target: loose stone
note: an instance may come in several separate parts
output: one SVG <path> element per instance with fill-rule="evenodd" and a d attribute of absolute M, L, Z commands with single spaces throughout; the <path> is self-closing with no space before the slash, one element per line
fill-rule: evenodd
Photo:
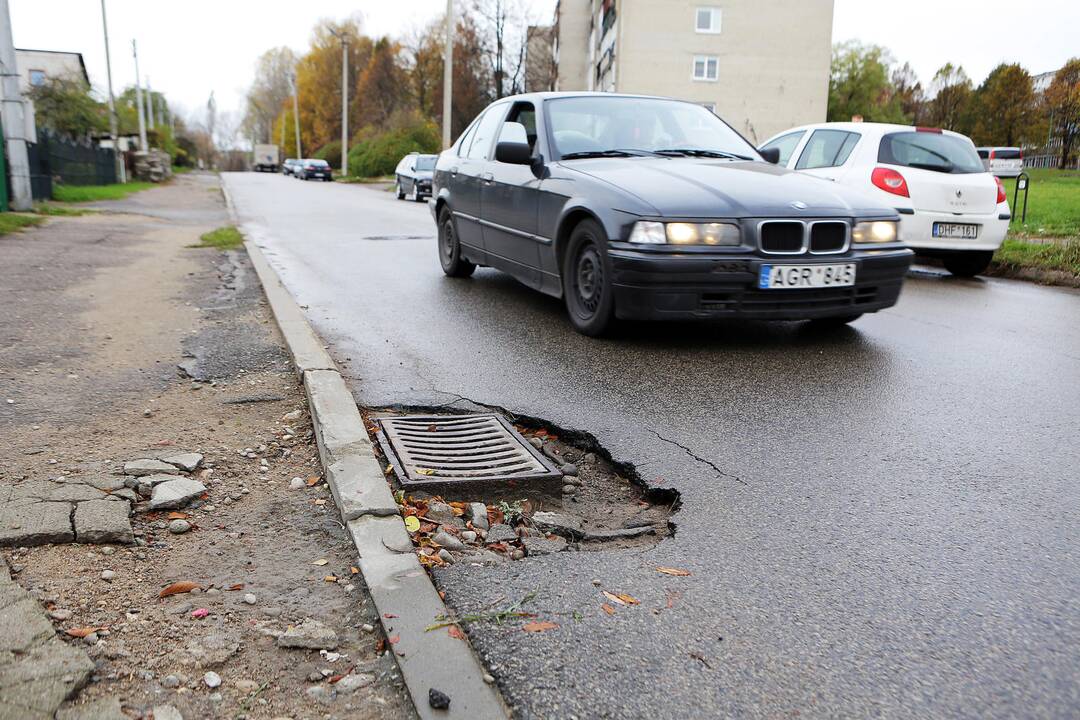
<path fill-rule="evenodd" d="M 303 479 L 299 477 L 295 477 L 290 480 L 289 488 L 292 490 L 299 490 L 305 488 L 305 483 Z"/>
<path fill-rule="evenodd" d="M 170 674 L 161 679 L 161 683 L 162 687 L 169 689 L 174 689 L 179 687 L 180 683 L 179 679 L 176 675 Z"/>
<path fill-rule="evenodd" d="M 575 476 L 578 474 L 578 470 L 577 466 L 572 463 L 565 463 L 560 469 L 563 474 L 569 476 Z"/>
<path fill-rule="evenodd" d="M 177 535 L 186 533 L 191 529 L 191 525 L 187 520 L 181 519 L 175 519 L 170 522 L 168 526 L 169 532 Z"/>
<path fill-rule="evenodd" d="M 101 579 L 107 582 L 111 582 L 115 577 L 115 572 L 111 570 L 104 570 L 101 574 Z"/>
<path fill-rule="evenodd" d="M 436 688 L 429 688 L 429 704 L 432 708 L 445 710 L 449 708 L 451 701 L 450 697 Z"/>
<path fill-rule="evenodd" d="M 222 679 L 216 672 L 208 671 L 203 677 L 203 681 L 208 688 L 218 688 L 222 683 Z"/>
<path fill-rule="evenodd" d="M 250 605 L 256 605 L 257 599 L 255 595 L 251 593 L 248 593 L 243 596 L 243 603 Z"/>
<path fill-rule="evenodd" d="M 444 549 L 455 550 L 465 550 L 464 544 L 457 538 L 444 531 L 439 530 L 432 538 L 432 542 Z"/>

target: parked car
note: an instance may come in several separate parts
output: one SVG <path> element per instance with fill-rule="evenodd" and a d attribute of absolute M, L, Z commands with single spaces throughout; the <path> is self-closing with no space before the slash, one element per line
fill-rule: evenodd
<path fill-rule="evenodd" d="M 281 165 L 281 170 L 282 174 L 287 176 L 294 175 L 297 165 L 301 161 L 295 158 L 286 158 Z"/>
<path fill-rule="evenodd" d="M 430 208 L 437 223 L 439 260 L 447 276 L 469 277 L 477 265 L 492 266 L 547 294 L 563 298 L 573 327 L 590 336 L 603 334 L 615 319 L 701 319 L 731 317 L 844 323 L 896 303 L 913 254 L 897 240 L 898 213 L 887 203 L 869 201 L 864 195 L 774 166 L 726 123 L 698 104 L 662 98 L 602 93 L 541 93 L 504 98 L 488 106 L 437 162 Z"/>
<path fill-rule="evenodd" d="M 395 187 L 397 199 L 401 200 L 407 197 L 415 201 L 419 201 L 431 195 L 432 181 L 432 176 L 438 156 L 413 152 L 402 158 L 395 170 Z"/>
<path fill-rule="evenodd" d="M 303 159 L 298 162 L 294 173 L 299 179 L 308 180 L 313 178 L 325 181 L 332 181 L 332 169 L 327 161 L 318 159 Z"/>
<path fill-rule="evenodd" d="M 921 255 L 940 258 L 952 274 L 971 277 L 984 271 L 1005 238 L 1011 216 L 1003 183 L 986 171 L 971 140 L 959 133 L 933 128 L 873 123 L 825 123 L 794 128 L 767 141 L 761 149 L 776 152 L 785 167 L 871 194 L 875 202 L 895 207 L 901 218 L 900 239 Z"/>
<path fill-rule="evenodd" d="M 986 170 L 997 177 L 1006 178 L 1016 178 L 1023 172 L 1023 150 L 1018 147 L 979 147 L 977 152 Z"/>
<path fill-rule="evenodd" d="M 261 172 L 266 171 L 275 173 L 278 171 L 279 157 L 278 145 L 270 144 L 255 144 L 253 154 L 253 164 L 255 172 Z"/>

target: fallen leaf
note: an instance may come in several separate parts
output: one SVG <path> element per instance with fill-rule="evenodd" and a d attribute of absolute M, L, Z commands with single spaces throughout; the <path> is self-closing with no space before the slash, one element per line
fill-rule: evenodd
<path fill-rule="evenodd" d="M 614 594 L 607 591 L 602 591 L 602 593 L 608 600 L 624 606 L 628 604 L 619 596 Z"/>
<path fill-rule="evenodd" d="M 605 603 L 600 606 L 608 615 L 614 615 L 616 611 L 611 605 Z"/>
<path fill-rule="evenodd" d="M 317 499 L 313 501 L 313 504 L 320 506 L 324 505 L 327 501 L 324 499 Z"/>
<path fill-rule="evenodd" d="M 358 574 L 360 571 L 357 567 L 353 566 L 350 569 L 351 574 Z"/>
<path fill-rule="evenodd" d="M 384 470 L 384 474 L 387 475 L 391 474 L 393 471 L 393 467 L 392 465 L 388 465 Z"/>
<path fill-rule="evenodd" d="M 159 598 L 163 598 L 171 595 L 178 594 L 187 593 L 192 590 L 200 587 L 198 583 L 187 581 L 177 581 L 167 586 L 159 592 Z"/>
<path fill-rule="evenodd" d="M 327 565 L 329 561 L 327 559 L 323 558 L 315 561 L 311 564 L 318 566 L 323 566 Z"/>
<path fill-rule="evenodd" d="M 326 582 L 335 582 L 338 580 L 337 576 L 333 575 L 327 575 L 322 579 Z"/>
<path fill-rule="evenodd" d="M 384 613 L 383 617 L 386 619 L 394 619 L 399 617 L 398 615 L 391 613 Z"/>
<path fill-rule="evenodd" d="M 375 649 L 376 653 L 380 655 L 384 653 L 386 648 L 386 643 L 385 639 L 381 638 L 377 641 Z"/>
<path fill-rule="evenodd" d="M 522 627 L 523 631 L 528 632 L 542 632 L 558 628 L 559 626 L 555 623 L 548 621 L 538 621 L 524 624 Z"/>
<path fill-rule="evenodd" d="M 388 638 L 388 642 L 392 645 L 398 643 L 400 640 L 400 636 L 396 635 L 395 635 Z"/>
<path fill-rule="evenodd" d="M 93 633 L 106 628 L 100 627 L 74 627 L 76 628 L 71 628 L 65 631 L 67 635 L 76 638 L 84 638 Z"/>
<path fill-rule="evenodd" d="M 668 575 L 681 577 L 690 576 L 692 572 L 685 570 L 676 568 L 664 567 L 657 567 L 656 570 L 661 573 Z"/>
<path fill-rule="evenodd" d="M 432 469 L 424 468 L 416 468 L 415 471 L 418 474 L 427 476 L 434 475 L 436 471 Z"/>
<path fill-rule="evenodd" d="M 245 585 L 244 583 L 237 583 L 228 587 L 226 591 L 238 591 L 244 589 Z"/>
<path fill-rule="evenodd" d="M 188 513 L 176 511 L 168 512 L 167 519 L 171 520 L 176 519 L 186 519 L 190 517 Z"/>
<path fill-rule="evenodd" d="M 618 594 L 618 598 L 622 600 L 625 604 L 630 605 L 635 605 L 640 604 L 640 601 L 633 597 L 627 594 Z"/>
<path fill-rule="evenodd" d="M 310 487 L 316 485 L 321 479 L 321 477 L 316 475 L 317 476 L 311 476 L 306 479 L 306 484 Z"/>
<path fill-rule="evenodd" d="M 206 608 L 198 608 L 191 613 L 192 617 L 197 619 L 206 618 L 209 614 L 209 610 Z"/>
<path fill-rule="evenodd" d="M 415 516 L 410 515 L 403 520 L 407 531 L 411 533 L 414 533 L 420 530 L 421 524 L 419 519 Z"/>
<path fill-rule="evenodd" d="M 448 629 L 448 634 L 455 639 L 464 640 L 464 635 L 460 628 L 455 625 L 451 625 Z"/>

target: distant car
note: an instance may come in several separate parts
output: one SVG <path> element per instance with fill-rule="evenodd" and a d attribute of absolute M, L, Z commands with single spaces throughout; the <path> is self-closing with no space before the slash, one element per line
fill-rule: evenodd
<path fill-rule="evenodd" d="M 421 154 L 413 152 L 407 155 L 401 160 L 395 170 L 395 189 L 397 199 L 401 200 L 407 197 L 412 200 L 419 201 L 431 195 L 433 174 L 438 156 Z"/>
<path fill-rule="evenodd" d="M 492 266 L 549 295 L 563 298 L 573 327 L 585 335 L 603 335 L 614 319 L 686 320 L 740 317 L 767 320 L 813 320 L 833 326 L 896 304 L 913 254 L 897 240 L 898 215 L 892 206 L 848 189 L 802 176 L 769 163 L 731 127 L 701 105 L 672 99 L 604 93 L 537 93 L 504 98 L 490 105 L 437 161 L 430 208 L 437 225 L 437 251 L 446 276 L 469 277 L 478 265 Z"/>
<path fill-rule="evenodd" d="M 317 159 L 301 159 L 298 163 L 294 172 L 298 178 L 304 180 L 315 179 L 319 179 L 323 181 L 332 181 L 332 171 L 328 161 Z"/>
<path fill-rule="evenodd" d="M 986 171 L 972 141 L 964 135 L 942 129 L 873 123 L 825 123 L 794 128 L 775 136 L 762 145 L 761 150 L 778 153 L 781 165 L 867 193 L 874 201 L 894 207 L 901 216 L 900 239 L 920 255 L 939 258 L 953 275 L 971 277 L 984 271 L 1006 236 L 1011 216 L 1004 187 L 1000 180 Z"/>
<path fill-rule="evenodd" d="M 986 170 L 997 177 L 1008 178 L 1018 177 L 1023 172 L 1023 150 L 1018 147 L 979 147 L 977 152 Z"/>
<path fill-rule="evenodd" d="M 286 158 L 281 165 L 281 170 L 282 174 L 287 176 L 294 175 L 297 165 L 300 161 L 294 158 Z"/>

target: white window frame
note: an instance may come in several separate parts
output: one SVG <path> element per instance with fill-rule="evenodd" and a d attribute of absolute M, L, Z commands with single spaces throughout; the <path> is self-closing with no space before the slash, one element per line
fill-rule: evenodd
<path fill-rule="evenodd" d="M 695 8 L 694 19 L 695 32 L 702 34 L 720 34 L 722 30 L 722 8 L 715 6 L 698 6 Z M 710 15 L 710 27 L 706 29 L 698 28 L 698 22 L 699 14 L 703 11 L 709 11 Z"/>
<path fill-rule="evenodd" d="M 718 82 L 719 74 L 719 60 L 718 56 L 712 55 L 694 55 L 692 62 L 692 66 L 691 79 L 696 82 Z M 710 78 L 708 70 L 710 61 L 715 63 L 715 75 Z M 699 62 L 704 63 L 704 73 L 701 77 L 697 73 L 697 67 Z"/>
<path fill-rule="evenodd" d="M 31 87 L 37 87 L 45 85 L 48 81 L 48 76 L 45 70 L 41 69 L 30 69 L 28 72 L 28 79 Z M 40 82 L 35 82 L 36 75 L 40 77 Z"/>

